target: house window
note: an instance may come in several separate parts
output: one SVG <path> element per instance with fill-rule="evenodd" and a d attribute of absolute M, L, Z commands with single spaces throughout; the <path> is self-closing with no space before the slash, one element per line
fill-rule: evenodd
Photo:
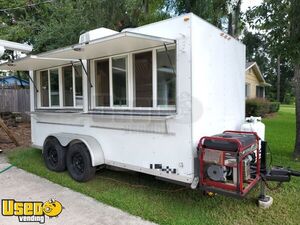
<path fill-rule="evenodd" d="M 258 86 L 256 86 L 256 97 L 259 98 L 264 98 L 264 87 Z"/>
<path fill-rule="evenodd" d="M 113 105 L 116 106 L 126 106 L 128 105 L 127 100 L 127 57 L 119 57 L 115 58 L 112 58 L 112 67 L 113 93 Z"/>
<path fill-rule="evenodd" d="M 250 84 L 248 83 L 246 83 L 245 88 L 245 96 L 246 98 L 250 97 Z"/>
<path fill-rule="evenodd" d="M 55 70 L 50 70 L 50 90 L 51 102 L 51 106 L 59 106 L 59 82 L 58 69 L 53 69 Z"/>
<path fill-rule="evenodd" d="M 153 100 L 152 96 L 153 96 L 152 92 L 153 88 L 152 83 L 152 51 L 147 51 L 149 52 L 138 53 L 133 55 L 134 74 L 134 106 L 137 107 L 152 107 Z"/>
<path fill-rule="evenodd" d="M 109 75 L 109 59 L 103 59 L 105 60 L 96 61 L 95 68 L 96 73 L 95 76 L 95 90 L 96 106 L 110 106 L 110 94 Z"/>
<path fill-rule="evenodd" d="M 44 107 L 48 107 L 49 105 L 49 90 L 48 75 L 48 71 L 41 71 L 40 74 L 40 85 L 41 101 L 41 106 Z"/>
<path fill-rule="evenodd" d="M 176 99 L 176 67 L 175 69 L 176 61 L 176 51 L 174 48 L 167 51 L 164 49 L 157 50 L 157 105 L 162 106 L 166 106 L 175 105 Z"/>

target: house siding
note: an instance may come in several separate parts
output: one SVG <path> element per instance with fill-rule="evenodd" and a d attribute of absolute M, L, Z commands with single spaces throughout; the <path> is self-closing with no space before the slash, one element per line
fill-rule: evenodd
<path fill-rule="evenodd" d="M 255 74 L 254 70 L 252 69 L 254 68 L 251 68 L 246 71 L 246 84 L 249 84 L 249 91 L 248 96 L 245 96 L 249 99 L 258 97 L 256 95 L 256 87 L 260 85 L 260 82 Z"/>

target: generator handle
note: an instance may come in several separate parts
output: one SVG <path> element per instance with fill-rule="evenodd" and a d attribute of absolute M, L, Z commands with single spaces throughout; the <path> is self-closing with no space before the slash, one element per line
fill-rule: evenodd
<path fill-rule="evenodd" d="M 258 136 L 257 132 L 245 131 L 237 131 L 231 130 L 227 130 L 222 133 L 230 133 L 245 134 L 252 134 L 256 136 L 257 141 L 261 140 L 262 139 Z"/>
<path fill-rule="evenodd" d="M 199 142 L 198 147 L 200 149 L 204 147 L 203 145 L 203 141 L 206 139 L 210 140 L 223 141 L 227 141 L 235 143 L 238 145 L 238 149 L 242 149 L 242 144 L 239 140 L 233 139 L 224 138 L 220 137 L 211 137 L 205 136 L 201 138 Z"/>

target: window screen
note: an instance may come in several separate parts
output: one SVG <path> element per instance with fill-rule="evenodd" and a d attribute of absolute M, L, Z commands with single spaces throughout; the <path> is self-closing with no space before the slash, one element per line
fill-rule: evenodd
<path fill-rule="evenodd" d="M 148 51 L 150 52 L 146 52 L 134 54 L 133 58 L 134 64 L 134 85 L 135 89 L 134 91 L 135 97 L 135 106 L 138 107 L 152 107 L 152 100 L 153 102 L 152 95 L 152 51 Z"/>
<path fill-rule="evenodd" d="M 109 60 L 107 59 L 103 60 L 94 62 L 96 63 L 96 68 L 95 81 L 96 85 L 95 86 L 95 90 L 96 106 L 108 106 L 110 105 L 110 101 L 109 92 L 110 94 L 109 85 Z"/>

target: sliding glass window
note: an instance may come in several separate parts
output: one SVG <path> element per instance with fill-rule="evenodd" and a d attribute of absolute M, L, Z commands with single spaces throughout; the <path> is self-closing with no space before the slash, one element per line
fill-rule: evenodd
<path fill-rule="evenodd" d="M 95 92 L 96 106 L 110 106 L 110 99 L 109 70 L 109 59 L 103 59 L 105 60 L 95 61 Z"/>
<path fill-rule="evenodd" d="M 176 52 L 175 48 L 169 50 L 163 49 L 157 50 L 157 105 L 160 106 L 174 106 L 176 102 Z"/>
<path fill-rule="evenodd" d="M 82 66 L 80 65 L 76 65 L 74 66 L 75 78 L 75 105 L 78 106 L 83 106 L 83 94 L 82 77 Z"/>
<path fill-rule="evenodd" d="M 70 65 L 71 66 L 66 66 L 55 69 L 52 69 L 39 72 L 40 86 L 40 107 L 82 107 L 83 103 L 82 76 L 82 65 L 75 65 L 74 67 Z M 59 95 L 62 94 L 62 96 Z"/>
<path fill-rule="evenodd" d="M 69 107 L 74 105 L 73 87 L 73 74 L 72 70 L 73 70 L 72 66 L 62 67 L 62 74 L 63 92 L 63 106 Z"/>
<path fill-rule="evenodd" d="M 54 70 L 50 70 L 50 90 L 51 102 L 51 106 L 59 106 L 59 82 L 58 69 L 52 69 Z"/>
<path fill-rule="evenodd" d="M 153 105 L 153 99 L 152 72 L 152 51 L 147 51 L 149 52 L 138 53 L 133 55 L 134 74 L 134 106 L 137 107 L 152 107 Z"/>
<path fill-rule="evenodd" d="M 128 105 L 127 98 L 127 57 L 115 57 L 117 58 L 112 58 L 112 70 L 113 90 L 113 105 L 116 106 L 126 106 Z"/>
<path fill-rule="evenodd" d="M 41 71 L 40 74 L 40 93 L 41 107 L 49 107 L 49 90 L 48 75 L 48 71 Z"/>

